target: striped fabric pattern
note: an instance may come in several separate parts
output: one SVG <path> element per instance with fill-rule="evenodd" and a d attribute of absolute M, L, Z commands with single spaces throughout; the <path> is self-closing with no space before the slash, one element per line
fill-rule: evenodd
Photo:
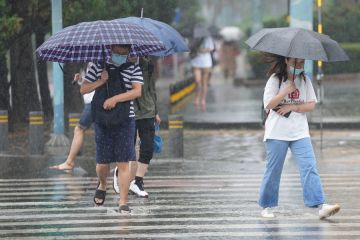
<path fill-rule="evenodd" d="M 150 32 L 144 28 L 138 25 L 125 23 L 118 20 L 113 20 L 109 21 L 99 20 L 100 21 L 84 22 L 63 29 L 52 36 L 39 47 L 36 51 L 37 56 L 42 60 L 62 63 L 99 61 L 103 60 L 103 50 L 102 46 L 104 46 L 106 60 L 109 60 L 111 55 L 111 45 L 116 44 L 131 44 L 132 46 L 130 53 L 130 56 L 147 56 L 154 52 L 165 50 L 164 44 Z"/>
<path fill-rule="evenodd" d="M 132 83 L 137 83 L 144 84 L 143 79 L 142 72 L 139 66 L 137 65 L 130 65 L 129 68 L 125 69 L 120 73 L 123 77 L 125 84 L 126 87 L 128 91 L 132 89 Z M 87 72 L 85 78 L 88 81 L 93 82 L 99 79 L 101 76 L 102 71 L 103 67 L 100 63 L 89 63 L 87 70 Z M 135 117 L 135 115 L 133 101 L 131 101 L 130 104 L 130 110 L 129 117 Z M 114 69 L 116 66 L 112 64 L 108 63 L 110 68 L 110 69 Z"/>

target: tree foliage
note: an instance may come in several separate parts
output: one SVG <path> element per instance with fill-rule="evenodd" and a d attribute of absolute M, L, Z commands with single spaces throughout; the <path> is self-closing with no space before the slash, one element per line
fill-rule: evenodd
<path fill-rule="evenodd" d="M 359 26 L 360 18 L 360 1 L 348 0 L 344 1 L 337 1 L 332 4 L 330 4 L 324 9 L 323 14 L 323 25 L 324 33 L 330 36 L 337 41 L 342 42 L 360 42 L 360 24 Z"/>
<path fill-rule="evenodd" d="M 51 33 L 51 0 L 0 0 L 0 97 L 0 108 L 5 109 L 9 108 L 9 86 L 7 80 L 8 70 L 6 66 L 6 55 L 10 53 L 11 76 L 10 85 L 12 89 L 12 111 L 13 119 L 26 122 L 27 111 L 42 109 L 47 117 L 52 115 L 52 107 L 49 88 L 49 83 L 47 77 L 47 67 L 45 62 L 33 62 L 33 55 L 34 49 L 31 43 L 34 42 L 36 47 L 40 46 L 44 41 L 46 36 Z M 144 10 L 144 16 L 166 22 L 171 23 L 174 17 L 176 8 L 180 8 L 183 16 L 181 20 L 176 27 L 181 30 L 196 21 L 196 12 L 198 8 L 197 2 L 185 0 L 72 0 L 63 0 L 63 27 L 73 25 L 85 21 L 104 20 L 120 18 L 130 16 L 140 16 L 142 7 Z M 67 112 L 81 110 L 81 105 L 77 104 L 71 104 L 78 99 L 81 103 L 81 98 L 78 92 L 74 87 L 70 85 L 73 72 L 77 71 L 79 67 L 66 67 L 68 72 L 64 75 L 64 87 L 66 91 L 65 106 Z M 37 70 L 39 83 L 40 97 L 38 95 L 35 78 L 35 67 Z M 42 100 L 39 104 L 38 98 Z M 35 35 L 35 41 L 32 39 Z"/>
<path fill-rule="evenodd" d="M 0 109 L 5 110 L 9 110 L 9 84 L 7 79 L 8 71 L 6 61 L 6 53 L 12 38 L 16 33 L 20 31 L 21 27 L 21 19 L 16 15 L 12 15 L 10 7 L 7 4 L 6 0 L 0 0 L 0 87 Z"/>

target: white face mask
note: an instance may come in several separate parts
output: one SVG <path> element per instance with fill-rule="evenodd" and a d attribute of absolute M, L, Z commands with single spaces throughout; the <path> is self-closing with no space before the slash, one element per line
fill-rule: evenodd
<path fill-rule="evenodd" d="M 304 68 L 295 68 L 291 66 L 289 66 L 289 72 L 290 74 L 299 75 L 304 72 Z"/>

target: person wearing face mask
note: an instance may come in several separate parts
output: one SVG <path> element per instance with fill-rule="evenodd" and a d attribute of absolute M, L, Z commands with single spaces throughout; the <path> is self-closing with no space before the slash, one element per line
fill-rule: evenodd
<path fill-rule="evenodd" d="M 270 77 L 267 82 L 264 93 L 263 100 L 265 108 L 269 111 L 265 124 L 265 129 L 264 140 L 266 148 L 266 166 L 260 189 L 259 205 L 264 209 L 261 212 L 262 217 L 269 218 L 274 218 L 272 208 L 278 205 L 279 188 L 281 175 L 286 155 L 289 147 L 299 167 L 303 193 L 304 202 L 307 207 L 320 209 L 318 212 L 320 220 L 326 218 L 338 212 L 340 208 L 339 204 L 332 205 L 326 203 L 325 197 L 319 174 L 317 170 L 315 157 L 310 137 L 308 124 L 306 113 L 314 110 L 317 99 L 311 81 L 304 73 L 304 59 L 287 58 L 276 55 L 269 55 L 267 59 L 272 65 L 268 73 Z"/>
<path fill-rule="evenodd" d="M 130 176 L 131 181 L 130 186 L 130 191 L 140 197 L 147 198 L 148 194 L 144 188 L 144 178 L 148 170 L 150 162 L 153 157 L 154 147 L 155 125 L 160 125 L 161 119 L 158 113 L 156 87 L 155 89 L 154 66 L 153 62 L 154 58 L 150 57 L 143 57 L 139 59 L 139 65 L 143 72 L 144 84 L 142 88 L 142 93 L 141 97 L 136 99 L 134 107 L 135 107 L 135 112 L 136 132 L 134 142 L 135 144 L 139 139 L 141 143 L 139 146 L 139 153 L 137 161 L 130 162 Z M 113 188 L 118 194 L 119 188 L 117 179 L 118 177 L 118 171 L 116 168 L 114 172 Z"/>
<path fill-rule="evenodd" d="M 106 67 L 104 70 L 104 63 L 94 63 L 85 76 L 85 80 L 81 87 L 80 92 L 83 94 L 91 92 L 95 90 L 95 94 L 92 103 L 92 108 L 94 116 L 95 141 L 96 145 L 96 170 L 98 178 L 98 185 L 95 192 L 94 201 L 97 206 L 102 205 L 105 201 L 107 185 L 107 178 L 110 168 L 110 163 L 116 163 L 119 174 L 118 178 L 120 189 L 119 213 L 129 213 L 130 209 L 127 204 L 130 180 L 129 161 L 136 161 L 134 142 L 135 126 L 133 100 L 141 96 L 141 91 L 143 83 L 142 71 L 138 65 L 127 62 L 128 56 L 131 45 L 112 45 L 111 61 L 106 63 Z M 96 119 L 97 110 L 100 106 L 101 109 L 110 110 L 114 109 L 118 103 L 130 102 L 128 117 L 125 114 L 125 119 L 119 123 L 108 125 L 104 124 Z M 99 89 L 98 94 L 102 90 L 99 88 L 108 83 L 107 82 L 111 77 L 111 83 L 122 80 L 126 88 L 126 92 L 119 92 L 103 101 L 100 102 L 96 91 Z M 111 90 L 108 84 L 108 91 L 117 91 L 114 84 Z"/>

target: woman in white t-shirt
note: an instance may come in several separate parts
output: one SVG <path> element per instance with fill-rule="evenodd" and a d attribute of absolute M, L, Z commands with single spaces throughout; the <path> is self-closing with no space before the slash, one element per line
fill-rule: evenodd
<path fill-rule="evenodd" d="M 319 208 L 319 215 L 320 219 L 328 217 L 339 211 L 340 207 L 338 204 L 333 205 L 325 204 L 325 198 L 320 178 L 317 171 L 316 161 L 309 133 L 308 123 L 306 113 L 314 110 L 317 99 L 310 79 L 304 73 L 304 60 L 273 55 L 270 62 L 274 63 L 269 72 L 270 77 L 266 85 L 263 98 L 265 109 L 269 111 L 265 124 L 265 129 L 264 140 L 266 147 L 266 159 L 267 163 L 260 190 L 259 205 L 263 208 L 261 215 L 269 218 L 274 217 L 271 208 L 278 206 L 278 200 L 280 180 L 284 162 L 289 147 L 298 164 L 299 168 L 303 192 L 303 198 L 306 206 L 314 208 Z"/>
<path fill-rule="evenodd" d="M 200 41 L 200 46 L 195 49 L 192 49 L 192 53 L 193 57 L 191 60 L 191 63 L 193 70 L 194 77 L 197 85 L 197 89 L 195 99 L 195 107 L 198 108 L 200 102 L 204 111 L 206 107 L 206 98 L 208 90 L 208 83 L 211 71 L 213 65 L 212 60 L 211 53 L 215 48 L 213 39 L 209 36 L 204 38 L 197 40 Z"/>

